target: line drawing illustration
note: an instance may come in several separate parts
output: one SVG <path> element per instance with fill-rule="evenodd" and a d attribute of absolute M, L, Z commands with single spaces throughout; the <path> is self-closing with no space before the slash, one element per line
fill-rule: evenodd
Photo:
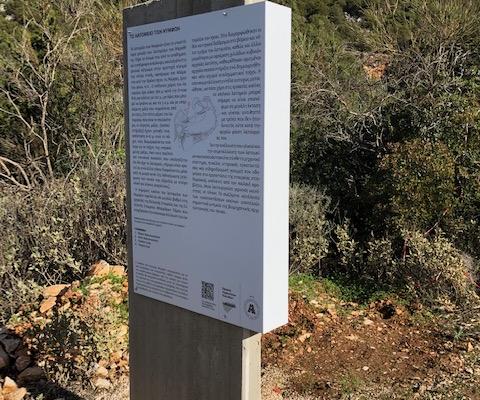
<path fill-rule="evenodd" d="M 174 119 L 174 123 L 175 135 L 174 140 L 179 142 L 183 150 L 187 144 L 195 144 L 205 140 L 211 135 L 218 125 L 217 112 L 212 101 L 209 96 L 205 96 L 201 99 L 197 97 L 190 101 L 184 106 L 180 107 L 175 114 Z"/>

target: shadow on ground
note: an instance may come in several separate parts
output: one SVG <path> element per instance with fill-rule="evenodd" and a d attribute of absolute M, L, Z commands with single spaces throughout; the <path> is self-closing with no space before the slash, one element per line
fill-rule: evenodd
<path fill-rule="evenodd" d="M 31 396 L 31 398 L 35 399 L 40 396 L 41 400 L 85 400 L 84 398 L 77 395 L 69 390 L 65 389 L 60 386 L 52 382 L 42 383 L 43 384 L 27 385 L 26 387 Z"/>

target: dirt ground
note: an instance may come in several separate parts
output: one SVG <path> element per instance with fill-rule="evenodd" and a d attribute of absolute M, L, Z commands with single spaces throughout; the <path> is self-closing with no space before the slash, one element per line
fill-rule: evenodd
<path fill-rule="evenodd" d="M 367 306 L 342 302 L 327 295 L 317 295 L 311 300 L 297 293 L 291 295 L 289 324 L 264 336 L 262 354 L 262 400 L 365 399 L 456 399 L 480 399 L 480 322 L 477 308 L 469 314 L 459 314 L 457 310 L 440 310 L 438 315 L 419 309 L 413 309 L 390 300 L 379 300 Z M 85 393 L 77 392 L 84 400 L 128 400 L 128 380 L 123 380 L 110 392 Z"/>
<path fill-rule="evenodd" d="M 431 400 L 480 400 L 480 306 L 461 309 L 448 305 L 434 309 L 425 309 L 418 304 L 398 300 L 395 296 L 387 296 L 361 304 L 342 300 L 317 282 L 305 288 L 296 284 L 290 295 L 289 324 L 263 336 L 262 345 L 262 400 L 306 400 L 321 399 L 362 400 L 420 399 Z M 73 382 L 66 387 L 60 387 L 51 381 L 28 387 L 30 393 L 24 400 L 128 400 L 128 369 L 116 369 L 117 373 L 110 376 L 109 389 L 93 389 L 94 384 Z M 103 308 L 87 307 L 100 289 L 106 298 L 112 298 L 112 287 L 117 287 L 118 304 L 122 304 L 126 297 L 125 285 L 120 282 L 109 284 L 105 281 L 101 284 L 91 282 L 87 299 L 67 309 L 81 319 L 85 319 L 88 311 Z M 115 321 L 127 336 L 126 314 Z M 20 318 L 16 332 L 24 332 L 23 341 L 27 340 L 26 333 L 19 328 L 26 324 Z M 57 298 L 56 307 L 64 307 L 65 296 Z M 35 354 L 36 362 L 46 358 L 47 354 Z M 24 314 L 35 318 L 31 321 L 39 319 L 37 312 Z M 51 353 L 59 363 L 63 354 Z M 111 340 L 118 346 L 119 342 L 116 337 Z"/>
<path fill-rule="evenodd" d="M 319 297 L 309 300 L 304 296 L 297 294 L 291 296 L 289 324 L 272 333 L 265 335 L 263 341 L 263 358 L 266 380 L 272 380 L 271 375 L 277 376 L 278 384 L 270 389 L 264 388 L 266 399 L 272 391 L 276 394 L 272 399 L 296 399 L 298 394 L 306 395 L 306 399 L 480 399 L 480 324 L 477 310 L 472 310 L 470 315 L 459 315 L 457 311 L 441 310 L 438 316 L 422 310 L 409 309 L 390 300 L 381 300 L 364 307 L 354 303 L 339 302 L 327 296 Z"/>
<path fill-rule="evenodd" d="M 336 302 L 331 298 L 309 301 L 298 295 L 291 295 L 290 324 L 263 337 L 262 400 L 365 399 L 480 399 L 480 332 L 477 318 L 464 317 L 470 322 L 459 322 L 457 313 L 451 312 L 435 317 L 418 310 L 414 313 L 405 307 L 386 300 L 376 302 L 367 307 L 361 307 L 355 304 Z M 112 393 L 82 394 L 85 400 L 128 400 L 128 382 L 124 380 L 117 385 Z"/>

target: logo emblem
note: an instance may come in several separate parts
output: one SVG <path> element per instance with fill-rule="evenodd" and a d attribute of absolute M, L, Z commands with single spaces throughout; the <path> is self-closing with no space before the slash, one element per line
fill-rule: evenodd
<path fill-rule="evenodd" d="M 226 313 L 229 313 L 232 309 L 236 308 L 236 305 L 232 303 L 224 302 L 223 303 L 223 307 Z"/>
<path fill-rule="evenodd" d="M 245 301 L 244 305 L 244 309 L 245 313 L 249 319 L 255 320 L 259 318 L 260 308 L 258 304 L 253 298 L 250 298 Z"/>

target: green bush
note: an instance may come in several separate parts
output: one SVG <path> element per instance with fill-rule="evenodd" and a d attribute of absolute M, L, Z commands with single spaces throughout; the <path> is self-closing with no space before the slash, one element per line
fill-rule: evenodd
<path fill-rule="evenodd" d="M 396 225 L 409 230 L 419 229 L 425 231 L 442 221 L 446 217 L 451 215 L 456 202 L 455 167 L 453 156 L 446 145 L 441 142 L 426 142 L 420 139 L 414 139 L 409 141 L 392 146 L 392 152 L 383 158 L 381 166 L 388 173 L 391 196 L 391 208 L 393 212 Z"/>
<path fill-rule="evenodd" d="M 27 192 L 4 188 L 0 193 L 0 221 L 3 231 L 0 241 L 0 302 L 4 303 L 10 296 L 8 307 L 13 305 L 11 296 L 17 294 L 21 285 L 35 283 L 41 285 L 72 281 L 83 276 L 91 263 L 100 259 L 126 265 L 125 181 L 123 167 L 104 167 L 82 171 L 67 179 L 55 179 L 42 186 Z"/>
<path fill-rule="evenodd" d="M 291 272 L 312 272 L 314 266 L 319 263 L 321 259 L 325 257 L 328 251 L 329 242 L 328 238 L 329 226 L 327 222 L 326 216 L 330 203 L 329 198 L 320 190 L 304 185 L 296 185 L 291 186 L 290 195 L 290 266 Z"/>
<path fill-rule="evenodd" d="M 372 280 L 381 286 L 393 286 L 398 280 L 399 276 L 398 265 L 398 261 L 396 257 L 392 241 L 386 238 L 374 239 L 368 242 L 366 251 L 365 270 L 365 276 Z"/>
<path fill-rule="evenodd" d="M 414 262 L 424 271 L 446 268 L 445 254 L 462 251 L 476 263 L 480 258 L 480 115 L 477 102 L 480 97 L 480 2 L 469 0 L 328 0 L 277 0 L 293 9 L 292 71 L 291 175 L 292 179 L 290 256 L 292 271 L 312 272 L 323 259 L 322 272 L 342 272 L 351 279 L 377 286 L 400 285 L 410 279 Z M 138 0 L 97 0 L 73 1 L 9 0 L 0 16 L 0 186 L 0 219 L 4 233 L 0 240 L 0 301 L 14 308 L 22 293 L 28 298 L 35 285 L 81 277 L 83 268 L 92 260 L 100 258 L 123 263 L 125 259 L 124 208 L 124 183 L 120 166 L 124 159 L 121 56 L 121 7 Z M 461 290 L 442 280 L 443 292 L 456 296 Z M 418 277 L 419 284 L 430 286 L 428 271 Z M 440 242 L 452 246 L 449 252 L 440 252 Z M 418 244 L 405 250 L 405 238 Z M 431 297 L 417 288 L 415 292 Z M 402 232 L 422 232 L 407 235 Z"/>
<path fill-rule="evenodd" d="M 391 240 L 386 238 L 373 240 L 368 243 L 366 254 L 363 264 L 363 276 L 377 283 L 380 288 L 389 290 L 393 288 L 407 295 L 412 295 L 421 301 L 431 304 L 438 302 L 451 301 L 463 306 L 467 306 L 472 303 L 478 303 L 479 299 L 475 292 L 476 288 L 474 283 L 476 271 L 475 261 L 463 254 L 445 237 L 441 233 L 428 237 L 417 231 L 403 231 L 403 245 L 396 248 Z"/>
<path fill-rule="evenodd" d="M 478 302 L 478 298 L 475 294 L 475 288 L 470 270 L 461 254 L 450 241 L 441 235 L 436 236 L 429 240 L 419 232 L 410 232 L 405 234 L 407 249 L 404 259 L 399 265 L 398 277 L 405 280 L 409 289 L 423 299 L 428 301 L 445 300 L 452 300 L 467 307 L 470 301 Z"/>
<path fill-rule="evenodd" d="M 128 289 L 126 276 L 111 275 L 88 278 L 81 282 L 75 281 L 62 296 L 57 297 L 55 306 L 45 313 L 39 313 L 39 301 L 24 304 L 21 310 L 9 319 L 7 326 L 20 334 L 39 364 L 47 373 L 49 378 L 59 384 L 64 385 L 74 380 L 86 386 L 95 380 L 95 373 L 99 364 L 107 368 L 110 380 L 118 373 L 124 373 L 128 367 L 128 308 L 127 295 Z"/>
<path fill-rule="evenodd" d="M 336 258 L 342 273 L 350 274 L 355 271 L 359 260 L 359 245 L 354 239 L 350 228 L 349 221 L 346 221 L 342 224 L 337 224 L 334 229 L 335 237 Z"/>
<path fill-rule="evenodd" d="M 70 0 L 43 1 L 37 0 L 12 0 L 4 3 L 8 20 L 0 13 L 0 125 L 0 180 L 24 189 L 32 188 L 56 177 L 66 176 L 79 166 L 100 165 L 106 162 L 121 160 L 124 152 L 123 113 L 122 94 L 123 84 L 121 64 L 122 56 L 121 2 L 110 0 L 99 1 L 93 0 L 78 1 Z"/>
<path fill-rule="evenodd" d="M 430 305 L 442 302 L 453 302 L 458 305 L 467 307 L 472 304 L 478 304 L 480 299 L 476 293 L 476 287 L 475 280 L 478 279 L 479 265 L 475 259 L 458 250 L 452 242 L 441 232 L 427 234 L 412 230 L 403 229 L 398 237 L 394 236 L 379 238 L 372 238 L 362 246 L 353 239 L 351 228 L 347 222 L 337 226 L 333 229 L 335 241 L 335 266 L 329 273 L 333 279 L 353 285 L 359 284 L 369 293 L 380 291 L 390 292 L 395 291 L 408 298 L 414 297 L 420 301 Z"/>

